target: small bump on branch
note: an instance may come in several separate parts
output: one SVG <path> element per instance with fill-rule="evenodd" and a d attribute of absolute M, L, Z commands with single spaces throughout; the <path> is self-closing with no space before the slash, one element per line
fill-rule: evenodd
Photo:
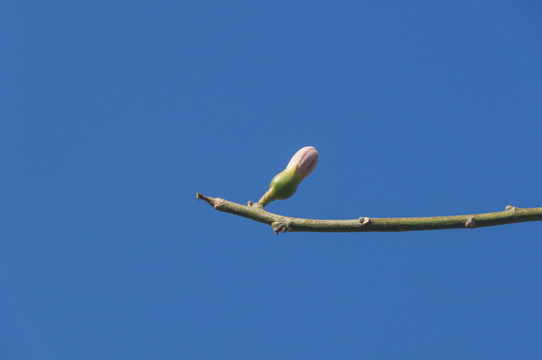
<path fill-rule="evenodd" d="M 283 233 L 287 232 L 292 231 L 288 224 L 279 222 L 272 222 L 271 225 L 276 236 L 279 232 L 283 232 Z"/>
<path fill-rule="evenodd" d="M 475 224 L 474 218 L 473 216 L 469 216 L 466 221 L 465 223 L 465 227 L 470 229 L 474 229 L 476 226 L 476 222 Z"/>

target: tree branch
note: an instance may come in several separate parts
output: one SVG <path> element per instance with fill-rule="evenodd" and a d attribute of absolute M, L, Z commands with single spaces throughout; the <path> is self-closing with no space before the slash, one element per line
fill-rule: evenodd
<path fill-rule="evenodd" d="M 536 208 L 519 208 L 512 206 L 507 206 L 505 211 L 489 213 L 466 215 L 427 217 L 395 218 L 374 218 L 362 217 L 350 220 L 321 220 L 287 217 L 265 211 L 258 203 L 254 204 L 250 202 L 248 206 L 232 202 L 219 198 L 213 198 L 197 193 L 197 198 L 205 201 L 219 211 L 233 214 L 271 225 L 275 233 L 300 231 L 311 232 L 361 232 L 378 231 L 385 232 L 431 230 L 463 228 L 472 229 L 478 227 L 484 227 L 531 221 L 542 221 L 542 207 Z"/>

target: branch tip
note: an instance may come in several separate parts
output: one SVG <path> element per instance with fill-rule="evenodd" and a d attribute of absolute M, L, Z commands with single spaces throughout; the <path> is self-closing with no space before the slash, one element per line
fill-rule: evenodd
<path fill-rule="evenodd" d="M 200 193 L 196 193 L 198 201 L 199 199 L 203 200 L 210 204 L 213 207 L 218 210 L 220 210 L 226 206 L 226 202 L 224 199 L 218 198 L 209 197 L 204 195 Z"/>
<path fill-rule="evenodd" d="M 203 200 L 210 204 L 214 206 L 213 204 L 214 198 L 206 196 L 200 193 L 196 193 L 196 196 L 198 200 Z"/>

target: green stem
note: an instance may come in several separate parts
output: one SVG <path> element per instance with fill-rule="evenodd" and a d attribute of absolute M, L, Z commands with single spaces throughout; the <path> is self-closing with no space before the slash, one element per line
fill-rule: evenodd
<path fill-rule="evenodd" d="M 276 199 L 272 198 L 272 194 L 273 192 L 271 188 L 261 197 L 261 199 L 257 202 L 263 207 L 264 207 L 270 203 L 270 202 L 275 200 Z"/>

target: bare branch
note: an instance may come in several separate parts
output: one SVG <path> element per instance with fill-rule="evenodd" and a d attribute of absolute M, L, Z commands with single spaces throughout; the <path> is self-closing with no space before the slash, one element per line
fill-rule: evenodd
<path fill-rule="evenodd" d="M 536 208 L 519 208 L 507 205 L 505 211 L 489 213 L 462 215 L 429 217 L 391 218 L 376 218 L 362 217 L 351 220 L 319 220 L 288 217 L 268 212 L 258 203 L 254 204 L 244 205 L 217 198 L 210 197 L 197 193 L 197 198 L 207 202 L 217 210 L 243 217 L 270 225 L 276 234 L 280 232 L 363 232 L 376 231 L 385 232 L 431 230 L 446 229 L 469 229 L 531 221 L 542 221 L 542 207 Z"/>

